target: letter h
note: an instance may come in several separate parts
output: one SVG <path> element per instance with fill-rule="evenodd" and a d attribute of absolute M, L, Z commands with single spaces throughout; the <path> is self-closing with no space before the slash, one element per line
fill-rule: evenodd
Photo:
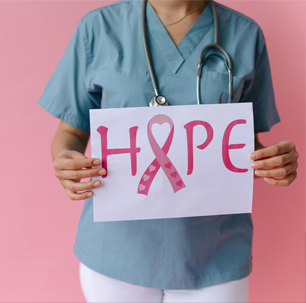
<path fill-rule="evenodd" d="M 138 127 L 137 126 L 129 128 L 130 138 L 130 148 L 109 149 L 107 143 L 107 136 L 108 128 L 104 127 L 105 126 L 101 126 L 96 130 L 100 133 L 101 139 L 101 143 L 102 163 L 102 167 L 106 169 L 106 174 L 101 177 L 104 178 L 107 176 L 108 169 L 107 171 L 107 158 L 109 155 L 120 154 L 129 153 L 131 158 L 131 166 L 132 176 L 135 176 L 137 172 L 137 155 L 140 151 L 140 150 L 139 146 L 137 149 L 136 144 L 136 136 Z"/>

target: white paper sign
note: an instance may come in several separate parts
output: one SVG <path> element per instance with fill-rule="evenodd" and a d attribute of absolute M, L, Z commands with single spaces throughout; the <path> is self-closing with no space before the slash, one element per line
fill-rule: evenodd
<path fill-rule="evenodd" d="M 107 168 L 107 176 L 93 178 L 101 181 L 102 185 L 93 191 L 94 222 L 183 217 L 244 213 L 252 213 L 253 177 L 253 170 L 250 166 L 251 162 L 249 155 L 254 149 L 254 136 L 252 103 L 226 104 L 192 105 L 156 107 L 140 107 L 90 110 L 92 157 L 102 159 L 102 167 Z"/>

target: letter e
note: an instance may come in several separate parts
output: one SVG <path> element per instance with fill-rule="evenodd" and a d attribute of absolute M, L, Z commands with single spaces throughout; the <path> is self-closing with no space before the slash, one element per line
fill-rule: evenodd
<path fill-rule="evenodd" d="M 248 169 L 243 169 L 235 167 L 232 163 L 229 156 L 229 150 L 232 149 L 239 149 L 243 148 L 246 144 L 230 144 L 229 146 L 229 138 L 233 127 L 238 124 L 245 124 L 247 120 L 241 119 L 239 119 L 232 122 L 228 125 L 226 129 L 223 137 L 222 148 L 222 155 L 224 164 L 228 170 L 238 173 L 244 173 L 248 171 Z"/>

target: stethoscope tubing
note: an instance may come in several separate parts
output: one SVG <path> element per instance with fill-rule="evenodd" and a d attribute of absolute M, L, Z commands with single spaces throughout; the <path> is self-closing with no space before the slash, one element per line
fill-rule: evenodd
<path fill-rule="evenodd" d="M 156 79 L 151 60 L 151 56 L 150 56 L 148 48 L 148 44 L 146 32 L 146 10 L 147 0 L 143 0 L 142 4 L 141 19 L 141 27 L 143 46 L 145 55 L 149 71 L 150 76 L 152 83 L 153 88 L 156 95 L 157 96 L 159 95 L 157 82 Z"/>
<path fill-rule="evenodd" d="M 218 44 L 214 42 L 205 46 L 201 51 L 199 57 L 198 61 L 197 78 L 197 105 L 201 104 L 200 101 L 200 83 L 201 69 L 204 64 L 205 60 L 204 62 L 202 61 L 203 55 L 206 50 L 210 48 L 216 48 L 220 50 L 226 57 L 227 61 L 226 66 L 228 71 L 229 79 L 229 92 L 228 103 L 232 102 L 231 101 L 232 89 L 232 80 L 233 82 L 232 75 L 232 62 L 230 57 L 228 53 Z"/>

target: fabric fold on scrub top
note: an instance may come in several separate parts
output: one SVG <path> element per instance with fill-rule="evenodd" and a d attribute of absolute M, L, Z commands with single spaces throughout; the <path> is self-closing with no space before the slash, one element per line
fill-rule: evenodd
<path fill-rule="evenodd" d="M 93 222 L 93 202 L 90 198 L 85 200 L 77 231 L 73 252 L 80 261 L 97 272 L 119 280 L 138 285 L 163 289 L 194 289 L 244 278 L 252 272 L 252 249 L 253 227 L 251 213 L 242 214 L 162 219 L 122 221 L 110 222 Z M 141 32 L 141 0 L 121 0 L 90 11 L 81 18 L 77 25 L 64 54 L 50 78 L 38 103 L 56 117 L 81 130 L 90 131 L 89 109 L 147 106 L 154 95 L 142 45 Z M 219 43 L 231 56 L 233 63 L 233 91 L 232 102 L 252 102 L 254 111 L 254 127 L 256 133 L 268 131 L 279 119 L 275 103 L 268 53 L 264 36 L 258 24 L 250 18 L 219 3 L 215 3 L 219 20 Z M 148 43 L 161 94 L 166 96 L 170 105 L 196 104 L 196 77 L 198 54 L 205 45 L 213 42 L 214 31 L 212 10 L 210 2 L 206 7 L 180 43 L 176 47 L 153 8 L 148 1 L 147 6 L 147 19 Z M 221 102 L 228 102 L 228 74 L 221 59 L 211 57 L 202 69 L 201 86 L 201 103 L 218 103 L 222 92 Z"/>

